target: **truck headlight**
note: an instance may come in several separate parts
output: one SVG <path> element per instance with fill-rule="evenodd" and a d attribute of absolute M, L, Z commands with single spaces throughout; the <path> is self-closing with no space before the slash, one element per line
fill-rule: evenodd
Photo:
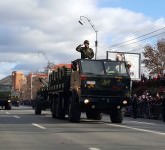
<path fill-rule="evenodd" d="M 123 100 L 122 104 L 123 103 L 125 105 L 128 103 L 127 100 Z"/>
<path fill-rule="evenodd" d="M 86 104 L 88 104 L 90 102 L 89 99 L 85 99 L 84 102 Z"/>

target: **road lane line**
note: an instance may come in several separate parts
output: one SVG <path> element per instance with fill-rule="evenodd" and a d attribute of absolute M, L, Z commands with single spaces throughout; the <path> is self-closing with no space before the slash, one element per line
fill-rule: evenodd
<path fill-rule="evenodd" d="M 105 124 L 107 125 L 117 127 L 125 128 L 134 130 L 138 131 L 151 133 L 159 135 L 165 135 L 165 133 L 163 132 L 156 131 L 145 129 L 137 128 L 124 125 L 112 124 Z"/>
<path fill-rule="evenodd" d="M 91 148 L 87 148 L 90 150 L 101 150 L 99 148 L 89 147 Z"/>
<path fill-rule="evenodd" d="M 15 115 L 13 117 L 18 119 L 22 117 Z"/>
<path fill-rule="evenodd" d="M 45 127 L 35 123 L 32 123 L 33 126 L 43 129 L 47 129 Z"/>
<path fill-rule="evenodd" d="M 157 125 L 154 123 L 150 123 L 137 121 L 127 121 L 129 122 L 142 124 L 153 125 Z"/>

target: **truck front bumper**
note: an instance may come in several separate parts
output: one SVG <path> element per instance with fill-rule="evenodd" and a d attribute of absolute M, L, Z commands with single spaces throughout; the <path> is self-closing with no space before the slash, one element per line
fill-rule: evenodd
<path fill-rule="evenodd" d="M 107 110 L 114 106 L 118 106 L 123 107 L 129 105 L 130 101 L 130 98 L 126 97 L 81 97 L 80 100 L 80 104 L 82 107 L 83 108 L 90 108 L 104 110 L 108 109 Z"/>
<path fill-rule="evenodd" d="M 0 106 L 5 106 L 11 103 L 11 100 L 4 100 L 0 99 Z"/>

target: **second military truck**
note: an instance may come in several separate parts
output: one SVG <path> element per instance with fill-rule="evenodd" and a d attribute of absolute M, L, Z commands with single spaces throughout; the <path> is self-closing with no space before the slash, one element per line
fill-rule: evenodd
<path fill-rule="evenodd" d="M 11 85 L 8 85 L 0 84 L 0 105 L 1 107 L 6 109 L 7 110 L 11 110 L 12 107 L 11 104 L 12 106 L 11 101 Z"/>
<path fill-rule="evenodd" d="M 49 79 L 48 86 L 43 88 L 39 92 L 39 97 L 36 101 L 35 112 L 37 114 L 41 114 L 41 111 L 47 108 L 50 108 L 53 118 L 58 118 L 62 119 L 68 116 L 68 119 L 72 122 L 79 122 L 81 117 L 81 112 L 85 112 L 88 119 L 95 119 L 100 120 L 102 116 L 101 113 L 109 113 L 111 122 L 116 123 L 121 123 L 123 119 L 122 114 L 122 108 L 128 104 L 130 100 L 130 83 L 131 81 L 127 65 L 125 61 L 113 61 L 105 59 L 105 60 L 78 59 L 73 61 L 70 66 L 66 65 L 57 68 L 49 75 Z"/>

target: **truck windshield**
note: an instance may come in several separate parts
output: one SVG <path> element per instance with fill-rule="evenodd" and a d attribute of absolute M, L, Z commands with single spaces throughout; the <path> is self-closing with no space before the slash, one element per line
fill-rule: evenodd
<path fill-rule="evenodd" d="M 128 74 L 126 68 L 125 63 L 120 61 L 111 61 L 99 60 L 101 61 L 97 60 L 96 61 L 94 60 L 81 60 L 81 65 L 83 74 L 84 73 L 90 74 L 105 75 L 103 74 L 107 75 L 111 75 L 115 74 L 121 76 L 128 76 Z"/>
<path fill-rule="evenodd" d="M 9 98 L 11 89 L 11 86 L 9 85 L 0 85 L 0 99 Z"/>
<path fill-rule="evenodd" d="M 116 74 L 121 75 L 124 76 L 122 75 L 126 76 L 128 75 L 127 72 L 126 67 L 124 62 L 118 61 L 104 61 L 104 63 L 106 74 Z"/>
<path fill-rule="evenodd" d="M 3 91 L 11 91 L 11 85 L 0 85 L 0 92 Z"/>
<path fill-rule="evenodd" d="M 104 75 L 105 74 L 103 62 L 101 61 L 86 60 L 81 60 L 81 65 L 83 73 L 91 74 Z"/>

